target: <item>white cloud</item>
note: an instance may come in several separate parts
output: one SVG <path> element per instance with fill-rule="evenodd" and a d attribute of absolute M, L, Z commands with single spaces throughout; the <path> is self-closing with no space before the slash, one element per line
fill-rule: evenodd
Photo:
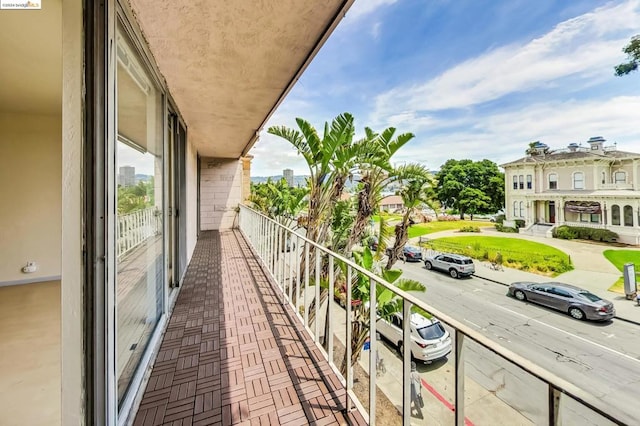
<path fill-rule="evenodd" d="M 565 148 L 571 142 L 584 143 L 592 136 L 604 136 L 608 144 L 618 143 L 618 150 L 640 152 L 640 127 L 636 126 L 640 119 L 640 96 L 621 96 L 606 100 L 575 101 L 540 103 L 507 112 L 492 113 L 479 117 L 469 118 L 457 131 L 431 134 L 408 144 L 396 156 L 398 161 L 418 161 L 425 164 L 431 169 L 437 169 L 449 158 L 461 159 L 466 158 L 477 160 L 487 158 L 500 164 L 522 157 L 529 142 L 539 140 L 547 144 L 553 149 Z"/>
<path fill-rule="evenodd" d="M 373 38 L 377 40 L 379 37 L 380 33 L 381 23 L 379 22 L 377 22 L 373 24 L 371 28 L 371 34 Z"/>
<path fill-rule="evenodd" d="M 355 20 L 373 12 L 381 7 L 387 6 L 395 3 L 399 0 L 356 0 L 347 13 L 347 17 Z"/>
<path fill-rule="evenodd" d="M 494 100 L 515 92 L 524 92 L 543 87 L 552 87 L 559 80 L 570 76 L 588 80 L 612 76 L 612 66 L 621 59 L 620 49 L 637 30 L 640 19 L 640 0 L 631 0 L 622 4 L 606 6 L 561 23 L 545 35 L 525 43 L 502 46 L 484 54 L 461 63 L 440 75 L 425 82 L 406 87 L 398 87 L 378 96 L 376 102 L 376 109 L 372 117 L 374 122 L 383 122 L 397 110 L 412 111 L 433 111 L 454 108 L 465 108 Z"/>

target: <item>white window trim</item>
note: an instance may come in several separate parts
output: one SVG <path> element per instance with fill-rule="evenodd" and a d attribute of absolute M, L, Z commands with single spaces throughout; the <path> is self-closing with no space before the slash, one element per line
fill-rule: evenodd
<path fill-rule="evenodd" d="M 582 190 L 585 189 L 585 176 L 584 172 L 580 171 L 577 171 L 572 173 L 572 188 L 574 189 L 578 189 Z M 581 174 L 582 176 L 581 183 L 582 181 L 582 186 L 581 188 L 577 188 L 576 185 L 576 181 L 575 177 L 577 174 Z"/>

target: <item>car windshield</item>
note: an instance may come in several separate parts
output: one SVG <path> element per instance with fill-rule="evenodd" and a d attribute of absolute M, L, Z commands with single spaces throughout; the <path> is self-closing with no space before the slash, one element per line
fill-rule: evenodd
<path fill-rule="evenodd" d="M 418 334 L 425 340 L 435 340 L 440 338 L 445 335 L 445 330 L 443 326 L 439 322 L 428 326 L 417 329 Z"/>
<path fill-rule="evenodd" d="M 601 298 L 596 295 L 586 291 L 582 292 L 579 292 L 578 295 L 579 296 L 588 300 L 592 302 L 596 302 L 602 300 Z"/>

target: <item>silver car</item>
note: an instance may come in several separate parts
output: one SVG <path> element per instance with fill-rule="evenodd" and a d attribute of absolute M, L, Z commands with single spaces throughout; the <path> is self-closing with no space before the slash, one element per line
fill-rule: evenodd
<path fill-rule="evenodd" d="M 466 256 L 456 254 L 442 253 L 436 255 L 428 256 L 424 261 L 426 269 L 437 269 L 449 273 L 450 276 L 454 278 L 458 278 L 472 275 L 475 271 L 475 266 L 472 259 Z"/>
<path fill-rule="evenodd" d="M 521 301 L 528 301 L 549 307 L 567 313 L 572 317 L 579 320 L 586 319 L 602 321 L 612 319 L 615 315 L 615 310 L 612 303 L 593 294 L 588 291 L 572 285 L 556 282 L 537 283 L 529 282 L 516 282 L 511 284 L 508 291 L 508 295 L 512 296 Z"/>
<path fill-rule="evenodd" d="M 411 316 L 410 332 L 411 336 L 411 357 L 426 363 L 430 363 L 436 360 L 444 358 L 452 351 L 452 341 L 449 333 L 436 317 L 427 318 L 417 313 L 412 313 Z M 398 347 L 398 351 L 403 354 L 403 320 L 401 315 L 396 313 L 392 315 L 389 321 L 383 319 L 379 319 L 377 325 L 377 331 L 387 340 Z"/>

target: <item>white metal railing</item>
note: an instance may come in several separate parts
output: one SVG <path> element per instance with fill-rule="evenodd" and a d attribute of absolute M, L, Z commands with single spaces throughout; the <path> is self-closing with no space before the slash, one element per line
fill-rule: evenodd
<path fill-rule="evenodd" d="M 116 227 L 117 237 L 116 243 L 117 247 L 116 253 L 118 259 L 142 244 L 150 238 L 159 234 L 160 228 L 160 221 L 158 215 L 158 209 L 154 207 L 150 207 L 145 209 L 122 215 L 118 215 Z"/>
<path fill-rule="evenodd" d="M 352 278 L 359 274 L 369 281 L 370 309 L 376 310 L 376 284 L 391 291 L 403 299 L 403 341 L 410 341 L 410 318 L 412 306 L 416 306 L 435 316 L 454 330 L 455 344 L 452 352 L 455 357 L 453 377 L 454 401 L 453 425 L 462 426 L 469 424 L 465 417 L 465 376 L 465 354 L 471 344 L 493 356 L 500 362 L 503 370 L 515 370 L 521 374 L 517 381 L 534 380 L 538 387 L 528 388 L 522 394 L 523 404 L 530 406 L 532 400 L 540 402 L 536 419 L 533 424 L 561 425 L 568 412 L 575 413 L 577 408 L 585 418 L 595 419 L 595 424 L 626 424 L 613 413 L 608 412 L 608 406 L 590 393 L 572 384 L 525 358 L 496 343 L 474 329 L 422 301 L 415 296 L 401 290 L 356 264 L 267 217 L 245 206 L 240 207 L 238 226 L 277 287 L 282 303 L 290 305 L 298 320 L 302 322 L 346 388 L 346 410 L 352 409 L 352 399 L 370 424 L 376 424 L 376 374 L 369 374 L 368 398 L 360 402 L 353 389 L 353 368 L 346 368 L 346 377 L 342 376 L 333 359 L 337 318 L 334 310 L 323 308 L 328 313 L 322 322 L 320 302 L 320 289 L 320 285 L 310 285 L 310 273 L 316 282 L 320 282 L 321 265 L 328 265 L 328 302 L 332 304 L 336 280 L 333 267 L 337 261 L 345 264 L 346 308 L 352 305 Z M 404 425 L 416 424 L 417 419 L 411 416 L 411 352 L 405 349 L 402 361 L 402 416 Z M 370 370 L 376 366 L 377 340 L 376 335 L 377 315 L 369 315 L 369 362 Z M 351 349 L 352 311 L 347 308 L 344 312 L 345 320 L 345 352 L 347 360 L 351 360 Z M 501 414 L 493 412 L 488 415 L 499 423 Z M 315 320 L 310 321 L 309 308 L 313 304 Z M 524 416 L 527 408 L 511 407 Z M 324 329 L 328 330 L 324 342 L 326 349 L 321 345 Z M 489 409 L 494 410 L 496 405 L 488 404 Z M 312 251 L 316 253 L 315 259 L 310 255 Z"/>

